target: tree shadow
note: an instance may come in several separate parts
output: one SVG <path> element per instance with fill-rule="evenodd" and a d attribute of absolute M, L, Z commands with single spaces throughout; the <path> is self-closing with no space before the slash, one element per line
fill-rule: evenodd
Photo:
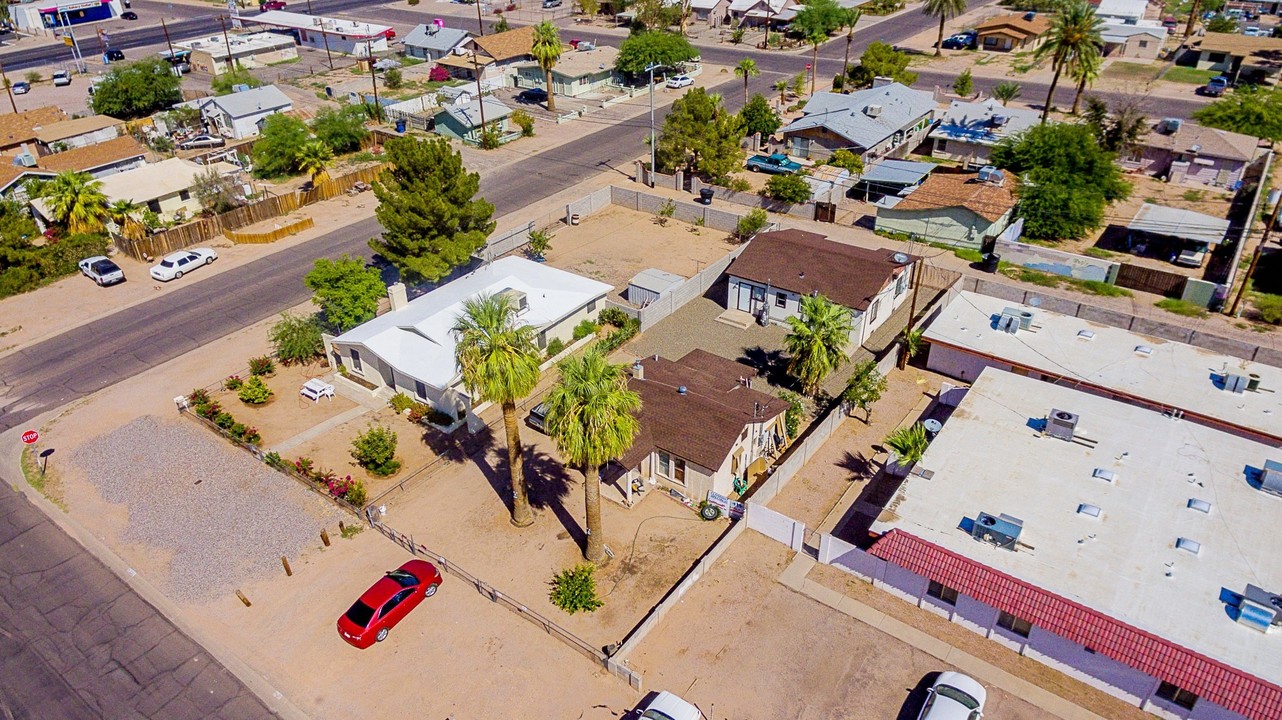
<path fill-rule="evenodd" d="M 787 362 L 781 350 L 768 350 L 759 345 L 751 348 L 744 348 L 743 353 L 736 361 L 756 370 L 758 376 L 762 377 L 770 384 L 778 387 L 787 388 L 791 386 L 792 380 L 787 373 Z"/>
<path fill-rule="evenodd" d="M 572 476 L 570 471 L 555 458 L 526 444 L 524 448 L 523 468 L 530 505 L 535 510 L 550 510 L 559 520 L 572 540 L 582 547 L 586 538 L 584 529 L 566 507 L 565 501 L 571 494 L 572 486 L 581 485 L 581 479 Z M 471 456 L 495 493 L 510 513 L 512 509 L 512 488 L 506 448 L 503 444 L 493 442 Z"/>
<path fill-rule="evenodd" d="M 424 426 L 420 440 L 438 457 L 453 463 L 460 463 L 483 451 L 489 451 L 495 443 L 494 433 L 488 426 L 475 433 L 467 433 L 466 426 L 462 426 L 453 433 L 447 434 L 432 426 Z"/>
<path fill-rule="evenodd" d="M 853 480 L 868 479 L 878 470 L 871 459 L 866 457 L 862 451 L 857 454 L 846 451 L 836 465 L 848 471 L 854 476 Z"/>
<path fill-rule="evenodd" d="M 904 482 L 905 478 L 892 476 L 884 471 L 884 465 L 880 466 L 873 460 L 847 454 L 849 461 L 853 464 L 862 460 L 866 464 L 864 476 L 870 478 L 857 497 L 836 524 L 833 535 L 866 551 L 876 539 L 869 535 L 873 524 Z M 847 467 L 846 460 L 842 460 L 841 467 Z"/>

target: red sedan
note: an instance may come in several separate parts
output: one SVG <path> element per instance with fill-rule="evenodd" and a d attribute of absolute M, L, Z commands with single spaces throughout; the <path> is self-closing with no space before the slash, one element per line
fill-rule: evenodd
<path fill-rule="evenodd" d="M 384 640 L 392 628 L 426 598 L 434 595 L 442 581 L 442 576 L 433 564 L 413 558 L 398 569 L 387 573 L 366 591 L 337 622 L 338 632 L 345 641 L 357 648 L 364 649 Z"/>

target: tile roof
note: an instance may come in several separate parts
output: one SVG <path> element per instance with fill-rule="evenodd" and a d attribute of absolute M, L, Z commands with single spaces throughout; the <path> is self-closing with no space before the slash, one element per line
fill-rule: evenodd
<path fill-rule="evenodd" d="M 115 162 L 146 155 L 146 149 L 132 136 L 124 135 L 105 142 L 73 149 L 37 158 L 40 168 L 58 172 L 69 170 L 89 171 Z"/>
<path fill-rule="evenodd" d="M 894 207 L 896 211 L 928 210 L 960 207 L 967 209 L 991 223 L 998 220 L 1015 206 L 1016 201 L 1014 195 L 1009 187 L 979 182 L 976 174 L 937 172 L 932 174 L 915 190 Z"/>
<path fill-rule="evenodd" d="M 727 274 L 804 295 L 817 292 L 846 307 L 861 311 L 866 310 L 875 296 L 890 283 L 905 266 L 895 262 L 893 258 L 898 252 L 885 249 L 871 250 L 829 240 L 824 235 L 796 229 L 759 233 L 728 268 Z"/>
<path fill-rule="evenodd" d="M 1274 720 L 1282 716 L 1282 688 L 1196 652 L 924 540 L 896 528 L 882 536 L 870 549 L 870 554 L 935 581 L 1131 667 L 1175 685 L 1230 710 L 1256 720 Z"/>
<path fill-rule="evenodd" d="M 823 127 L 864 149 L 873 147 L 932 112 L 937 105 L 933 94 L 911 89 L 899 83 L 892 83 L 884 86 L 866 89 L 848 95 L 825 92 L 814 93 L 804 109 L 803 116 L 781 129 L 784 134 L 819 127 Z M 870 115 L 869 107 L 877 106 L 880 110 Z"/>
<path fill-rule="evenodd" d="M 1014 14 L 1009 14 L 996 16 L 976 26 L 975 30 L 979 35 L 1004 30 L 1012 30 L 1026 38 L 1039 36 L 1050 28 L 1050 21 L 1042 14 L 1035 15 L 1032 20 L 1025 19 L 1025 14 Z"/>
<path fill-rule="evenodd" d="M 0 115 L 0 147 L 10 147 L 34 140 L 36 136 L 34 128 L 44 125 L 62 121 L 67 117 L 60 108 L 53 106 L 46 106 L 31 110 L 15 113 Z"/>
<path fill-rule="evenodd" d="M 93 115 L 89 116 L 53 122 L 34 127 L 36 137 L 41 143 L 49 144 L 80 135 L 123 125 L 123 121 L 106 115 Z"/>
<path fill-rule="evenodd" d="M 769 394 L 746 386 L 739 381 L 757 375 L 754 369 L 696 348 L 675 362 L 661 357 L 648 357 L 640 361 L 644 369 L 643 380 L 631 378 L 629 388 L 641 395 L 642 405 L 638 418 L 641 429 L 632 446 L 620 461 L 625 467 L 633 468 L 655 449 L 660 449 L 714 471 L 721 467 L 748 423 L 769 421 L 785 411 L 788 404 Z M 687 389 L 684 395 L 677 391 L 682 385 Z"/>
<path fill-rule="evenodd" d="M 534 26 L 527 26 L 476 38 L 473 41 L 483 54 L 488 56 L 499 62 L 531 54 L 534 37 Z"/>
<path fill-rule="evenodd" d="M 1184 120 L 1179 121 L 1179 128 L 1171 133 L 1165 120 L 1159 120 L 1150 127 L 1149 132 L 1138 140 L 1139 145 L 1172 152 L 1195 153 L 1200 156 L 1207 156 L 1249 162 L 1261 152 L 1259 139 L 1251 136 L 1203 126 Z"/>

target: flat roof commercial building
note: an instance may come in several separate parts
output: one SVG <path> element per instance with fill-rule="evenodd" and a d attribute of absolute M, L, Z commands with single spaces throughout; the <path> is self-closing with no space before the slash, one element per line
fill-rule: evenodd
<path fill-rule="evenodd" d="M 318 49 L 361 57 L 374 53 L 385 52 L 388 48 L 387 40 L 395 35 L 393 29 L 389 26 L 336 18 L 324 17 L 278 10 L 248 14 L 240 16 L 242 22 L 258 24 L 290 31 L 299 44 Z"/>
<path fill-rule="evenodd" d="M 173 43 L 177 47 L 191 51 L 190 62 L 194 69 L 215 75 L 226 73 L 236 65 L 252 68 L 290 61 L 298 57 L 297 46 L 292 36 L 273 32 L 257 32 L 248 34 L 230 35 L 225 38 L 220 34 L 208 37 Z"/>

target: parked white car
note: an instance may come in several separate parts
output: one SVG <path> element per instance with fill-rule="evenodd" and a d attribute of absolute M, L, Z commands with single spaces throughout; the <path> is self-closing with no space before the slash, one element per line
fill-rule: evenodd
<path fill-rule="evenodd" d="M 704 716 L 696 706 L 669 692 L 663 690 L 652 701 L 643 708 L 640 717 L 644 720 L 701 720 Z"/>
<path fill-rule="evenodd" d="M 115 263 L 105 256 L 93 256 L 77 262 L 81 272 L 100 286 L 105 286 L 125 281 L 124 273 Z"/>
<path fill-rule="evenodd" d="M 929 690 L 918 720 L 978 720 L 982 718 L 986 695 L 986 689 L 972 678 L 957 672 L 947 671 L 940 674 Z"/>
<path fill-rule="evenodd" d="M 72 81 L 69 71 L 57 71 L 52 74 L 52 82 L 54 86 L 67 86 L 71 85 Z"/>
<path fill-rule="evenodd" d="M 669 88 L 677 89 L 694 85 L 694 79 L 688 75 L 684 74 L 673 76 L 667 80 L 666 86 Z"/>
<path fill-rule="evenodd" d="M 166 256 L 156 265 L 150 269 L 150 276 L 154 279 L 160 281 L 168 281 L 181 278 L 185 273 L 201 266 L 213 263 L 217 258 L 216 252 L 208 248 L 196 248 L 176 252 Z"/>

